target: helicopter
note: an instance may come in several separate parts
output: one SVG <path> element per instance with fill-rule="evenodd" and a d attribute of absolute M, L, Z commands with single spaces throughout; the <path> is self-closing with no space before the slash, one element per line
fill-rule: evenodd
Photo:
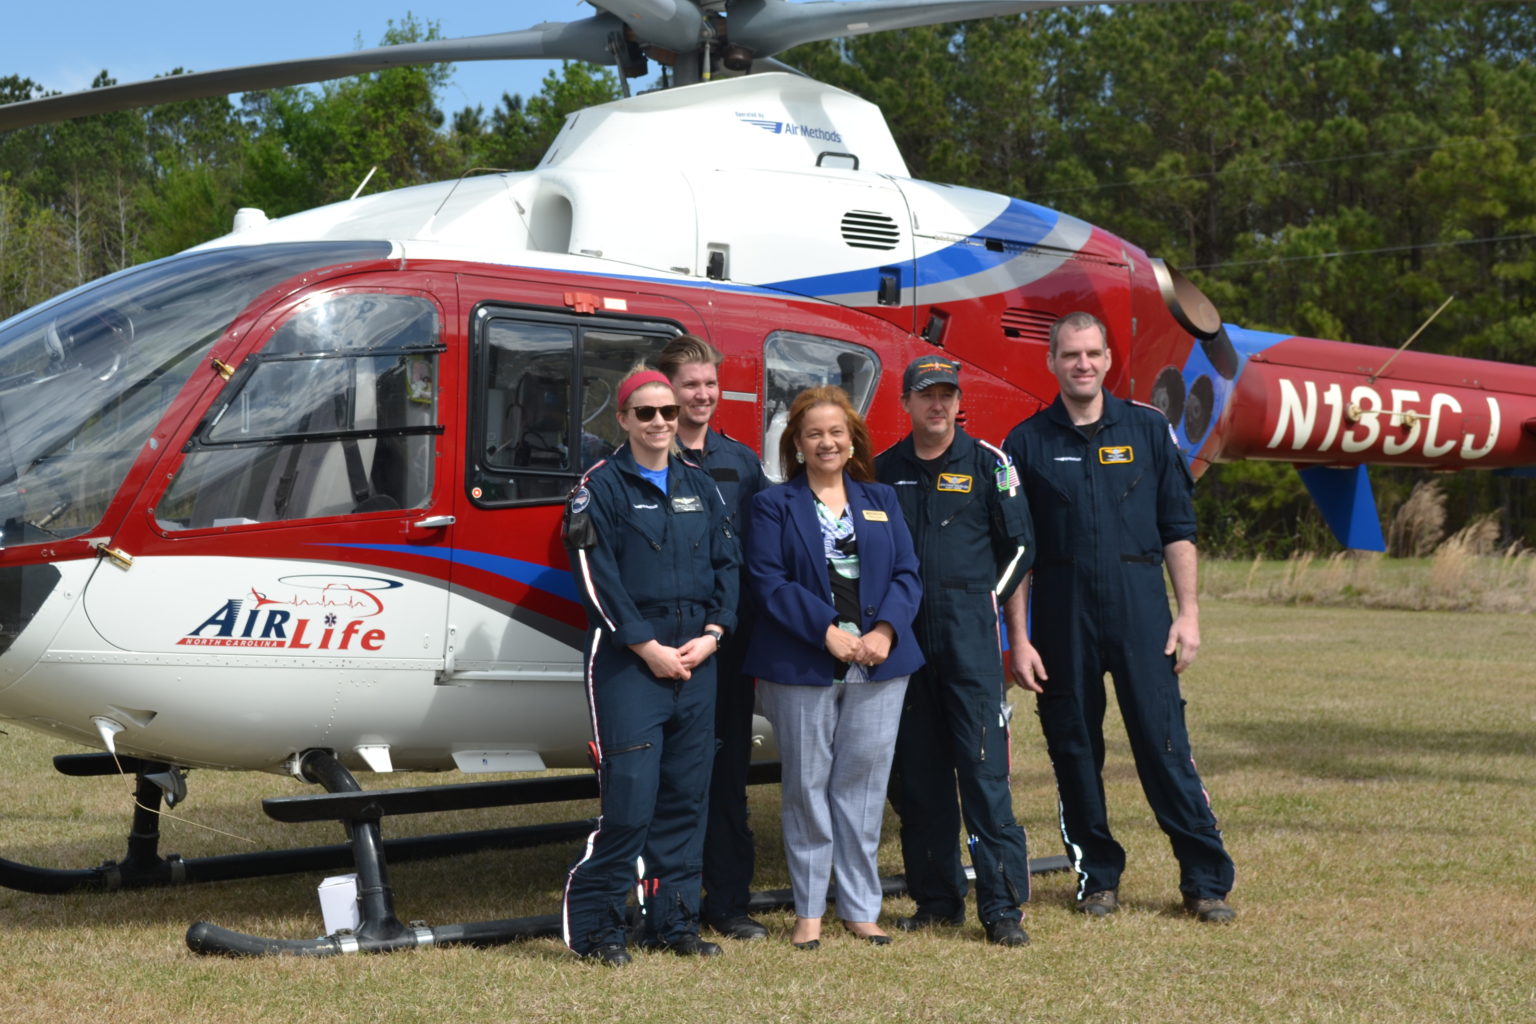
<path fill-rule="evenodd" d="M 1536 466 L 1536 370 L 1269 333 L 1225 323 L 1212 302 L 1176 268 L 1098 226 L 1020 199 L 913 179 L 877 107 L 778 65 L 773 55 L 805 41 L 1071 4 L 1030 0 L 592 0 L 592 17 L 513 32 L 159 79 L 0 106 L 0 129 L 197 96 L 318 80 L 408 63 L 552 57 L 615 65 L 628 77 L 664 62 L 672 85 L 573 113 L 537 167 L 370 194 L 278 219 L 242 208 L 226 236 L 70 290 L 0 325 L 0 719 L 105 752 L 59 761 L 65 773 L 133 772 L 138 795 L 129 858 L 107 871 L 56 872 L 0 861 L 2 884 L 39 891 L 155 884 L 293 869 L 291 862 L 193 864 L 157 853 L 154 809 L 184 800 L 192 768 L 292 774 L 327 792 L 266 801 L 272 817 L 345 821 L 358 880 L 359 926 L 314 940 L 261 940 L 199 921 L 186 938 L 195 952 L 320 955 L 505 938 L 517 925 L 406 926 L 394 915 L 381 816 L 596 792 L 579 777 L 363 791 L 354 772 L 520 773 L 587 766 L 590 735 L 579 660 L 585 620 L 558 532 L 563 500 L 586 468 L 622 441 L 613 414 L 618 379 L 681 332 L 699 335 L 724 353 L 718 426 L 771 455 L 796 394 L 828 383 L 846 389 L 882 447 L 904 434 L 899 371 L 936 347 L 965 365 L 968 430 L 996 438 L 1055 396 L 1045 360 L 1050 324 L 1072 310 L 1092 311 L 1109 329 L 1114 393 L 1161 407 L 1192 471 L 1242 457 L 1298 463 L 1332 527 L 1350 547 L 1381 546 L 1366 464 L 1505 469 Z M 773 756 L 771 730 L 759 719 L 763 758 Z"/>

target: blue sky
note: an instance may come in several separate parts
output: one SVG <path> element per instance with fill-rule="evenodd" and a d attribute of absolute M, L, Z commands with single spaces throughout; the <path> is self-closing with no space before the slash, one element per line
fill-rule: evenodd
<path fill-rule="evenodd" d="M 0 41 L 0 77 L 17 74 L 58 92 L 84 89 L 103 68 L 122 83 L 150 78 L 179 66 L 201 70 L 339 53 L 379 44 L 389 20 L 401 21 L 408 12 L 440 23 L 443 36 L 466 36 L 524 29 L 546 20 L 573 20 L 591 15 L 593 8 L 579 0 L 264 0 L 254 3 L 229 4 L 206 0 L 18 0 L 7 5 Z M 450 84 L 442 94 L 442 106 L 449 114 L 477 102 L 493 109 L 504 91 L 529 95 L 538 93 L 543 76 L 559 62 L 459 62 Z"/>

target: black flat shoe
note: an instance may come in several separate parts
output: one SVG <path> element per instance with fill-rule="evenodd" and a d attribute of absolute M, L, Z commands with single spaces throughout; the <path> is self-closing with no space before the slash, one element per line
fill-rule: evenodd
<path fill-rule="evenodd" d="M 812 939 L 802 942 L 792 942 L 792 947 L 798 950 L 813 951 L 819 949 L 821 944 L 819 939 Z"/>

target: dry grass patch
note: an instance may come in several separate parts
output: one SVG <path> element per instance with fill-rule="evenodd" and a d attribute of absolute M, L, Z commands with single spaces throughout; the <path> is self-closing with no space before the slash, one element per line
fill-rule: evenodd
<path fill-rule="evenodd" d="M 1399 609 L 1425 611 L 1536 612 L 1536 552 L 1514 545 L 1502 551 L 1489 550 L 1488 531 L 1475 522 L 1440 544 L 1428 558 L 1388 558 L 1373 552 L 1343 551 L 1325 557 L 1301 551 L 1282 561 L 1256 559 L 1248 563 L 1213 560 L 1202 565 L 1201 592 L 1209 598 L 1298 605 Z"/>
<path fill-rule="evenodd" d="M 1026 924 L 1034 943 L 1023 951 L 988 948 L 974 919 L 956 932 L 907 936 L 880 950 L 836 934 L 815 954 L 788 948 L 789 914 L 768 913 L 769 943 L 729 946 L 726 957 L 708 964 L 646 954 L 628 971 L 592 970 L 546 939 L 491 950 L 447 949 L 319 961 L 197 959 L 182 944 L 186 926 L 199 918 L 249 932 L 299 939 L 321 933 L 314 875 L 145 892 L 53 898 L 0 890 L 7 1004 L 13 1020 L 81 1021 L 444 1021 L 979 1022 L 1383 1022 L 1528 1022 L 1536 1005 L 1536 810 L 1536 644 L 1528 616 L 1254 604 L 1217 600 L 1206 593 L 1204 648 L 1185 685 L 1195 749 L 1239 871 L 1234 927 L 1199 926 L 1177 912 L 1176 865 L 1140 794 L 1119 722 L 1111 711 L 1106 781 L 1115 828 L 1130 856 L 1122 914 L 1098 923 L 1071 913 L 1072 877 L 1039 876 Z M 61 778 L 47 765 L 58 744 L 10 727 L 0 739 L 9 857 L 77 867 L 120 855 L 127 816 L 124 782 Z M 554 911 L 570 848 L 475 855 L 391 868 L 402 915 L 442 923 Z M 287 780 L 197 772 L 183 814 L 271 844 L 337 842 L 339 828 L 278 826 L 260 815 L 258 797 L 297 791 Z M 1015 716 L 1015 802 L 1038 855 L 1057 853 L 1053 786 L 1028 701 Z M 752 793 L 763 887 L 786 886 L 772 788 Z M 591 807 L 513 809 L 462 818 L 467 827 L 578 817 Z M 235 843 L 171 823 L 166 848 L 190 854 L 231 852 Z M 386 835 L 445 830 L 447 822 L 386 821 Z M 882 867 L 899 870 L 894 823 L 888 822 Z M 887 901 L 887 919 L 912 907 L 902 899 Z"/>

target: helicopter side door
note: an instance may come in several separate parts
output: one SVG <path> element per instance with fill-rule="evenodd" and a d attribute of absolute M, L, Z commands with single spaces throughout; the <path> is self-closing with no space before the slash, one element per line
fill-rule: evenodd
<path fill-rule="evenodd" d="M 454 762 L 465 772 L 517 771 L 583 764 L 590 733 L 580 655 L 587 623 L 561 542 L 560 523 L 565 497 L 587 471 L 625 440 L 615 417 L 617 385 L 637 362 L 654 361 L 667 341 L 685 330 L 708 338 L 705 320 L 685 301 L 587 277 L 575 291 L 570 276 L 544 281 L 531 276 L 513 280 L 485 275 L 461 275 L 460 298 L 468 338 L 467 429 L 462 468 L 462 513 L 456 530 L 446 662 L 440 681 L 446 687 L 517 695 L 518 720 L 487 730 L 482 744 L 457 748 Z"/>

